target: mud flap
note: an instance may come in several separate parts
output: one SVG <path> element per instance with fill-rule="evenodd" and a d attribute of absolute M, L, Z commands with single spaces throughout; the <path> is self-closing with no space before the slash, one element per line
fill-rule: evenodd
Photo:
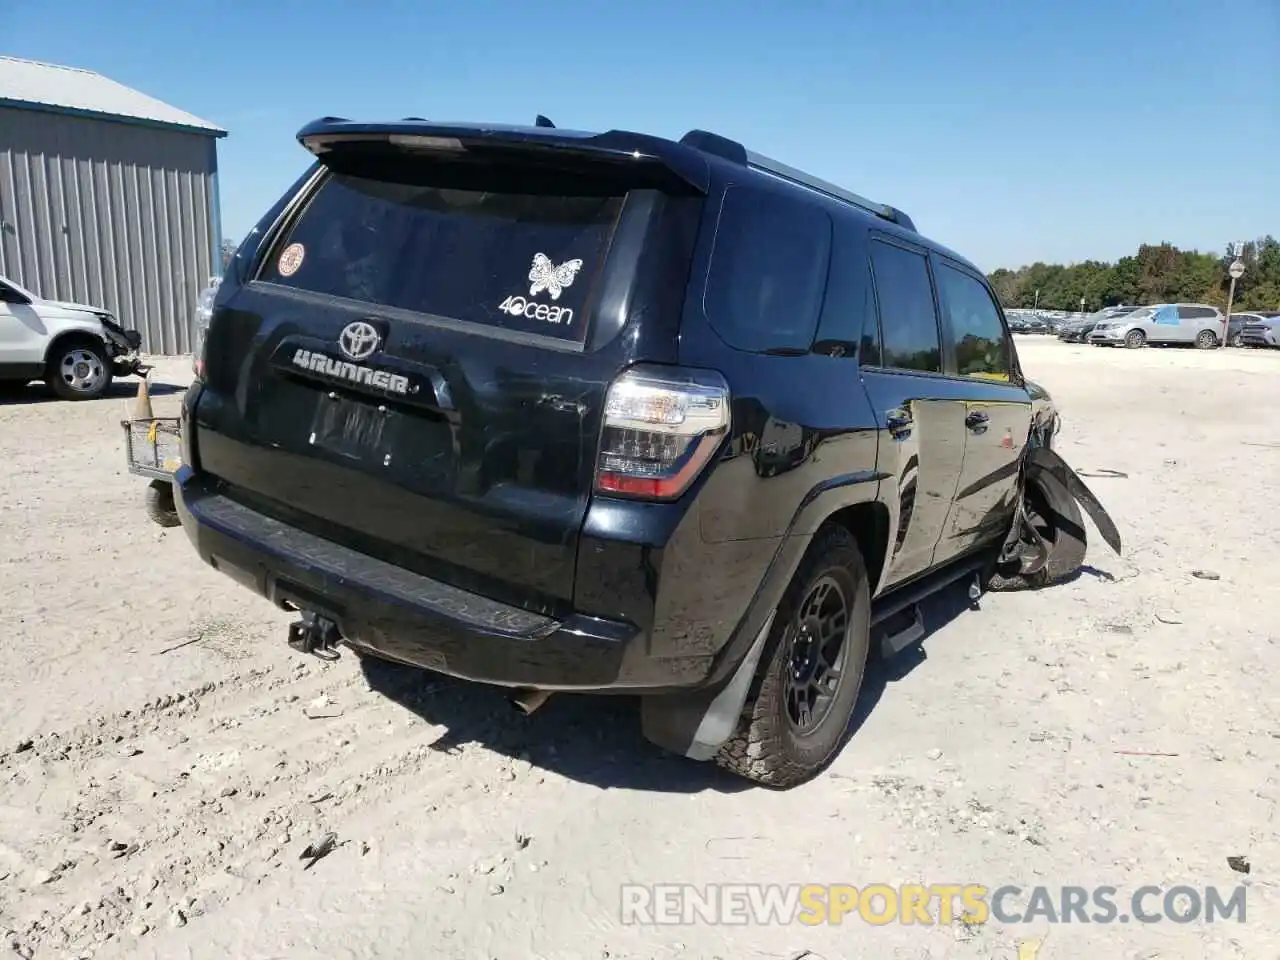
<path fill-rule="evenodd" d="M 1088 486 L 1057 453 L 1046 447 L 1036 447 L 1029 450 L 1025 457 L 1026 475 L 1031 476 L 1038 472 L 1046 473 L 1064 487 L 1081 506 L 1096 526 L 1105 541 L 1118 555 L 1122 555 L 1122 541 L 1117 527 Z"/>
<path fill-rule="evenodd" d="M 771 613 L 741 663 L 725 682 L 711 689 L 679 694 L 645 697 L 641 701 L 642 732 L 649 741 L 669 751 L 699 761 L 711 761 L 737 729 L 774 617 Z"/>

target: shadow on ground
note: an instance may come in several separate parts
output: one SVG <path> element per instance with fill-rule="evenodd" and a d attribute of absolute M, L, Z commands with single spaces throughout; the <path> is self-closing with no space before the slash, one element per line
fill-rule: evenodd
<path fill-rule="evenodd" d="M 44 382 L 34 381 L 25 386 L 9 383 L 0 385 L 0 406 L 33 405 L 48 402 L 98 402 L 106 400 L 123 400 L 131 399 L 137 395 L 139 381 L 129 378 L 114 381 L 97 401 L 63 401 Z M 152 398 L 184 393 L 186 387 L 171 384 L 151 382 L 148 392 Z"/>
<path fill-rule="evenodd" d="M 752 785 L 710 763 L 694 762 L 662 751 L 644 740 L 640 728 L 636 697 L 575 694 L 554 695 L 532 715 L 526 716 L 510 703 L 506 690 L 478 683 L 471 683 L 371 658 L 362 658 L 362 669 L 371 689 L 431 723 L 444 726 L 447 731 L 432 747 L 445 754 L 473 742 L 503 756 L 526 759 L 535 766 L 590 785 L 665 793 L 736 792 Z"/>
<path fill-rule="evenodd" d="M 667 753 L 648 743 L 641 734 L 638 706 L 634 697 L 567 694 L 554 696 L 531 716 L 524 716 L 510 702 L 505 690 L 366 657 L 361 666 L 371 689 L 432 724 L 444 726 L 447 732 L 433 747 L 444 754 L 473 742 L 506 757 L 528 759 L 532 764 L 580 782 L 598 786 L 666 793 L 693 793 L 709 790 L 729 793 L 753 788 L 753 784 L 719 769 L 715 764 L 695 762 Z M 965 584 L 932 597 L 924 606 L 925 638 L 887 661 L 873 655 L 849 731 L 856 734 L 890 684 L 902 679 L 926 659 L 924 645 L 932 635 L 970 607 Z"/>
<path fill-rule="evenodd" d="M 872 632 L 872 658 L 868 664 L 859 698 L 849 725 L 849 737 L 856 735 L 890 685 L 904 679 L 929 657 L 925 645 L 938 632 L 975 607 L 968 595 L 968 580 L 962 580 L 927 598 L 921 605 L 921 614 L 925 630 L 924 636 L 892 657 L 884 658 L 877 655 L 880 636 L 878 632 Z"/>

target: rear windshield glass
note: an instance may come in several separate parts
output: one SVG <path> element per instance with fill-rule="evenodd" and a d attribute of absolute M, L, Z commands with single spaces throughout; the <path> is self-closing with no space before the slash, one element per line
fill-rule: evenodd
<path fill-rule="evenodd" d="M 261 279 L 316 293 L 582 343 L 586 333 L 585 308 L 623 202 L 622 196 L 580 196 L 454 188 L 335 174 L 328 177 L 266 266 Z"/>

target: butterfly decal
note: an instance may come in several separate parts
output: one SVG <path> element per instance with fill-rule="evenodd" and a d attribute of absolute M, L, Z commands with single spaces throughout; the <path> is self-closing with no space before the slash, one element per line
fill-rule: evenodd
<path fill-rule="evenodd" d="M 534 255 L 532 267 L 528 276 L 531 283 L 530 296 L 535 296 L 544 290 L 548 292 L 552 300 L 558 300 L 563 289 L 570 287 L 583 264 L 582 259 L 571 259 L 557 266 L 543 252 Z"/>

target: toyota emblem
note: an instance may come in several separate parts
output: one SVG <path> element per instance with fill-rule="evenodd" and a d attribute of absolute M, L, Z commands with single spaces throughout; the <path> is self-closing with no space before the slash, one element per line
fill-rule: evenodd
<path fill-rule="evenodd" d="M 363 321 L 357 321 L 347 325 L 342 331 L 339 337 L 339 345 L 343 353 L 353 361 L 361 361 L 369 357 L 378 349 L 381 337 L 378 332 L 370 323 Z"/>

